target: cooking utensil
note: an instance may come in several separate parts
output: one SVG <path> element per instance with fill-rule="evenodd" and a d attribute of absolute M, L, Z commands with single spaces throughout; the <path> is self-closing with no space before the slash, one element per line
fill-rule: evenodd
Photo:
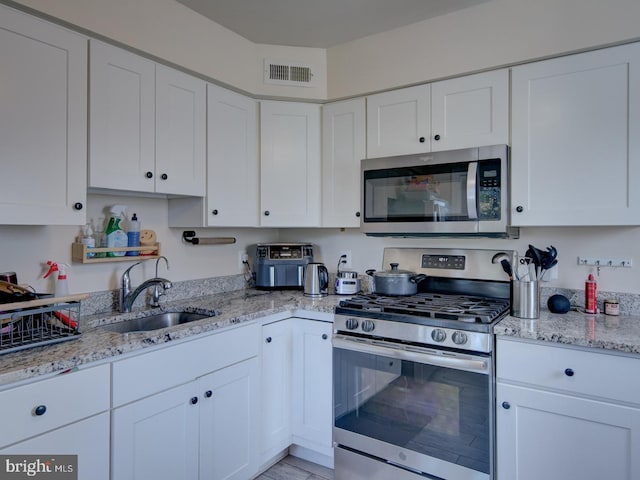
<path fill-rule="evenodd" d="M 37 299 L 38 297 L 35 293 L 21 286 L 2 280 L 0 280 L 0 303 L 9 303 L 33 300 Z"/>
<path fill-rule="evenodd" d="M 405 296 L 417 294 L 418 284 L 427 278 L 425 274 L 417 274 L 411 271 L 398 269 L 399 263 L 390 263 L 391 269 L 385 271 L 367 270 L 366 273 L 374 278 L 374 293 L 392 296 Z"/>
<path fill-rule="evenodd" d="M 493 264 L 500 263 L 503 269 L 508 276 L 510 280 L 513 280 L 513 268 L 510 261 L 510 257 L 504 252 L 499 252 L 493 256 L 492 261 Z"/>

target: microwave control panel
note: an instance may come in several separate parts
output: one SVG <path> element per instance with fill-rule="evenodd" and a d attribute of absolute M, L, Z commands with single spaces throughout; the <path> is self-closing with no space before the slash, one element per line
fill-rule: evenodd
<path fill-rule="evenodd" d="M 478 162 L 478 216 L 480 220 L 500 220 L 501 214 L 501 175 L 500 160 L 485 160 Z"/>

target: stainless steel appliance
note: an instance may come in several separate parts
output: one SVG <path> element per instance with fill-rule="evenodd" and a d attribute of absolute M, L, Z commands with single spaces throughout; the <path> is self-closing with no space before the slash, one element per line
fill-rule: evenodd
<path fill-rule="evenodd" d="M 477 235 L 495 237 L 518 236 L 518 230 L 509 226 L 509 149 L 506 144 L 422 154 L 361 160 L 361 231 L 367 235 L 388 236 L 424 236 L 428 235 L 457 236 Z"/>
<path fill-rule="evenodd" d="M 339 295 L 352 295 L 357 293 L 361 290 L 360 283 L 357 272 L 351 271 L 338 271 L 336 276 L 335 287 L 335 293 Z"/>
<path fill-rule="evenodd" d="M 343 300 L 336 309 L 333 339 L 335 480 L 415 480 L 422 479 L 493 480 L 495 450 L 493 326 L 509 312 L 509 284 L 501 267 L 490 262 L 497 251 L 452 249 L 386 248 L 382 264 L 398 263 L 402 267 L 428 276 L 419 285 L 418 294 L 403 297 L 366 294 Z"/>
<path fill-rule="evenodd" d="M 325 265 L 322 263 L 313 262 L 308 264 L 305 269 L 304 280 L 304 295 L 311 297 L 323 297 L 328 295 L 328 271 Z"/>
<path fill-rule="evenodd" d="M 253 253 L 253 267 L 256 288 L 263 289 L 304 289 L 304 273 L 306 265 L 313 261 L 313 245 L 306 243 L 266 243 L 256 245 L 248 250 Z"/>

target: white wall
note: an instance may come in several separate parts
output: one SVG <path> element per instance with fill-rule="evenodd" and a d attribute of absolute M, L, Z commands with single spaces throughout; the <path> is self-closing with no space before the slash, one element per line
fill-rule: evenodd
<path fill-rule="evenodd" d="M 492 0 L 485 3 L 446 15 L 330 48 L 327 53 L 328 74 L 328 98 L 335 99 L 456 75 L 631 39 L 640 38 L 640 2 L 635 0 L 586 1 L 582 0 Z"/>
<path fill-rule="evenodd" d="M 151 55 L 253 95 L 276 96 L 309 99 L 326 99 L 326 53 L 325 49 L 281 47 L 268 45 L 257 45 L 173 0 L 18 0 L 15 2 L 45 14 Z M 287 61 L 312 62 L 318 81 L 316 88 L 265 85 L 262 79 L 262 66 L 264 57 Z"/>
<path fill-rule="evenodd" d="M 238 243 L 230 245 L 211 245 L 193 246 L 182 241 L 182 229 L 168 228 L 168 200 L 161 198 L 151 198 L 103 195 L 89 195 L 87 202 L 87 219 L 97 219 L 101 216 L 108 216 L 108 206 L 116 204 L 128 205 L 129 216 L 135 211 L 141 222 L 142 228 L 155 230 L 161 246 L 161 253 L 169 259 L 170 271 L 165 270 L 164 261 L 160 265 L 159 274 L 174 281 L 238 274 L 242 272 L 238 264 L 238 252 L 245 251 L 248 245 L 277 239 L 278 231 L 273 229 L 248 229 L 194 228 L 199 237 L 234 236 Z M 71 293 L 102 291 L 119 288 L 121 274 L 136 260 L 98 264 L 71 263 L 71 245 L 80 231 L 80 227 L 66 226 L 0 226 L 0 271 L 16 271 L 20 283 L 28 283 L 41 292 L 52 291 L 53 287 L 50 281 L 40 279 L 46 271 L 47 260 L 70 264 L 69 285 Z M 142 281 L 155 275 L 155 261 L 144 261 L 144 268 L 137 267 L 132 273 L 132 282 L 135 286 Z"/>

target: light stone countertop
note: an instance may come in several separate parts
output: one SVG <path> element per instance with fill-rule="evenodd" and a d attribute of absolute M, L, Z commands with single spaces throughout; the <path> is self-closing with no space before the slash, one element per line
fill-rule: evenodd
<path fill-rule="evenodd" d="M 172 302 L 163 306 L 162 311 L 175 311 L 182 310 L 215 315 L 214 317 L 149 332 L 122 334 L 108 331 L 99 327 L 105 324 L 148 315 L 161 309 L 146 310 L 123 314 L 97 314 L 82 318 L 81 327 L 82 334 L 72 340 L 0 355 L 0 387 L 34 377 L 63 371 L 93 362 L 114 360 L 119 356 L 201 334 L 208 333 L 226 327 L 256 320 L 273 314 L 288 313 L 304 310 L 332 315 L 335 307 L 343 297 L 332 295 L 318 299 L 307 298 L 300 291 L 276 291 L 240 290 L 230 292 L 203 296 Z"/>
<path fill-rule="evenodd" d="M 494 328 L 494 333 L 499 336 L 541 341 L 555 344 L 587 347 L 612 352 L 640 354 L 640 316 L 623 315 L 615 316 L 587 314 L 579 311 L 571 311 L 565 314 L 555 314 L 543 309 L 540 313 L 540 318 L 532 320 L 508 316 L 497 324 Z"/>

